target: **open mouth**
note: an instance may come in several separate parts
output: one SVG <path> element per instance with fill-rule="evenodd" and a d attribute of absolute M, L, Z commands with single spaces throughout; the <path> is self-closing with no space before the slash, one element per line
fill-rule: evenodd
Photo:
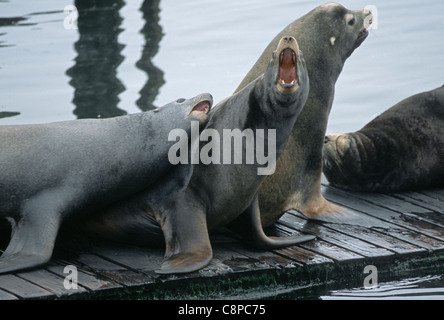
<path fill-rule="evenodd" d="M 368 35 L 369 34 L 368 30 L 364 28 L 363 30 L 359 32 L 357 39 L 358 42 L 362 42 Z"/>
<path fill-rule="evenodd" d="M 195 111 L 201 112 L 207 115 L 211 108 L 211 104 L 210 101 L 206 100 L 199 102 L 192 110 L 192 112 Z"/>
<path fill-rule="evenodd" d="M 281 51 L 279 58 L 279 72 L 278 76 L 279 80 L 278 80 L 280 85 L 287 88 L 293 86 L 297 84 L 297 73 L 296 54 L 294 50 L 290 48 L 286 48 Z"/>

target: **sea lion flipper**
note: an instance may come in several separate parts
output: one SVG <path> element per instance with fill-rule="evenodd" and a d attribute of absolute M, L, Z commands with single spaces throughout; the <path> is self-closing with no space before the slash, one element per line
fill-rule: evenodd
<path fill-rule="evenodd" d="M 187 252 L 181 252 L 173 255 L 164 260 L 161 265 L 160 269 L 154 271 L 157 273 L 162 274 L 186 273 L 198 270 L 208 265 L 212 258 L 212 252 L 207 250 L 199 250 L 201 251 Z"/>
<path fill-rule="evenodd" d="M 12 237 L 5 251 L 0 257 L 0 274 L 17 270 L 26 269 L 40 266 L 46 263 L 50 260 L 60 223 L 60 219 L 58 214 L 51 215 L 49 211 L 44 215 L 33 214 L 31 215 L 24 213 L 22 220 L 12 226 Z"/>
<path fill-rule="evenodd" d="M 236 232 L 242 236 L 247 241 L 256 246 L 266 249 L 275 249 L 298 244 L 304 242 L 313 240 L 317 237 L 311 235 L 284 237 L 270 237 L 266 236 L 262 228 L 259 206 L 257 193 L 252 202 L 245 212 L 236 220 L 236 223 L 239 228 L 234 228 Z"/>
<path fill-rule="evenodd" d="M 204 267 L 209 264 L 212 258 L 212 250 L 207 227 L 206 215 L 204 210 L 189 207 L 181 203 L 181 207 L 174 210 L 174 214 L 167 215 L 166 220 L 161 227 L 164 233 L 166 244 L 166 250 L 165 257 L 159 269 L 154 271 L 160 274 L 185 273 L 195 271 Z"/>

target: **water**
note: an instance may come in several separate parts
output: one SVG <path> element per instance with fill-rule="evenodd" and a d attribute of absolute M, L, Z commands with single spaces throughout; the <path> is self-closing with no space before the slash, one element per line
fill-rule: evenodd
<path fill-rule="evenodd" d="M 361 287 L 349 289 L 332 290 L 323 295 L 319 296 L 319 299 L 324 300 L 399 300 L 444 300 L 444 275 L 429 275 L 429 276 L 409 278 L 397 281 L 386 282 L 379 284 L 376 288 L 368 289 Z"/>
<path fill-rule="evenodd" d="M 38 123 L 87 117 L 105 117 L 138 111 L 165 104 L 179 97 L 190 97 L 202 92 L 211 92 L 216 103 L 232 93 L 273 36 L 290 22 L 322 3 L 322 1 L 266 0 L 210 1 L 199 0 L 177 1 L 109 1 L 107 6 L 86 16 L 80 26 L 80 30 L 64 29 L 64 22 L 69 16 L 62 11 L 72 1 L 50 0 L 31 1 L 23 0 L 1 0 L 0 5 L 0 114 L 0 124 Z M 348 60 L 337 83 L 335 101 L 330 117 L 328 131 L 354 131 L 398 101 L 415 93 L 436 88 L 444 83 L 444 44 L 442 33 L 444 29 L 444 2 L 435 0 L 419 1 L 357 1 L 341 1 L 348 8 L 359 9 L 371 4 L 377 8 L 378 26 Z"/>
<path fill-rule="evenodd" d="M 84 1 L 80 4 L 65 0 L 0 0 L 0 124 L 40 123 L 91 117 L 108 117 L 137 112 L 165 104 L 180 97 L 190 97 L 202 92 L 212 92 L 216 103 L 232 93 L 272 38 L 289 23 L 325 1 L 265 0 L 222 0 L 152 1 L 132 0 Z M 436 0 L 409 1 L 393 0 L 352 1 L 345 0 L 340 3 L 351 9 L 360 9 L 372 4 L 377 10 L 377 27 L 347 61 L 336 86 L 335 100 L 329 121 L 328 132 L 354 131 L 397 102 L 413 94 L 433 89 L 444 84 L 444 2 Z M 65 22 L 69 22 L 69 13 L 64 12 L 65 6 L 76 4 L 82 12 L 78 30 L 65 28 Z M 349 291 L 335 291 L 325 297 L 335 298 L 359 294 L 359 288 Z M 441 281 L 436 289 L 442 295 L 444 285 Z M 404 290 L 412 290 L 411 282 Z"/>

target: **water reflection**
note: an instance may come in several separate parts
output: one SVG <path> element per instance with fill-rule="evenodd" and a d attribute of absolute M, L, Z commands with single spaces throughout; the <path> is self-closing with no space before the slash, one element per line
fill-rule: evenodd
<path fill-rule="evenodd" d="M 66 72 L 71 78 L 70 84 L 75 88 L 73 102 L 76 107 L 73 113 L 79 118 L 95 118 L 100 117 L 105 118 L 127 114 L 117 107 L 119 100 L 118 96 L 125 88 L 121 81 L 117 78 L 117 68 L 125 58 L 120 54 L 124 46 L 118 43 L 118 35 L 122 31 L 120 27 L 122 20 L 119 11 L 124 4 L 123 0 L 113 0 L 111 1 L 74 1 L 78 11 L 78 23 L 79 39 L 74 46 L 78 54 L 75 60 L 75 65 Z"/>
<path fill-rule="evenodd" d="M 120 99 L 118 95 L 125 90 L 125 86 L 117 76 L 117 69 L 124 59 L 121 52 L 125 46 L 118 41 L 118 35 L 123 31 L 121 27 L 122 20 L 119 11 L 126 3 L 121 0 L 111 1 L 75 1 L 75 5 L 78 11 L 78 23 L 79 39 L 74 46 L 78 54 L 75 60 L 75 65 L 66 72 L 71 78 L 70 84 L 75 88 L 73 102 L 76 107 L 73 113 L 79 118 L 105 118 L 123 115 L 127 112 L 117 107 Z M 141 57 L 136 66 L 147 73 L 148 80 L 139 93 L 140 97 L 135 104 L 143 111 L 154 109 L 153 103 L 161 87 L 164 83 L 162 70 L 154 66 L 151 60 L 157 52 L 162 35 L 162 30 L 159 24 L 159 0 L 145 0 L 141 7 L 145 24 L 141 32 L 144 36 L 145 42 Z"/>
<path fill-rule="evenodd" d="M 143 111 L 154 109 L 153 102 L 158 94 L 161 87 L 165 82 L 163 71 L 154 65 L 151 60 L 157 53 L 159 48 L 159 44 L 163 36 L 161 27 L 159 23 L 159 4 L 160 0 L 148 0 L 144 1 L 140 10 L 142 11 L 145 24 L 141 32 L 144 36 L 145 42 L 140 60 L 137 62 L 136 66 L 147 73 L 148 77 L 148 80 L 140 92 L 140 97 L 135 104 Z"/>
<path fill-rule="evenodd" d="M 9 117 L 20 115 L 20 112 L 15 112 L 4 111 L 0 112 L 0 118 L 4 118 Z"/>
<path fill-rule="evenodd" d="M 24 17 L 7 17 L 5 18 L 0 18 L 0 27 L 9 26 L 11 26 L 19 24 L 19 22 L 26 20 L 28 19 Z"/>
<path fill-rule="evenodd" d="M 11 26 L 19 24 L 22 20 L 23 21 L 28 19 L 24 17 L 11 17 L 9 18 L 0 18 L 0 27 Z M 20 115 L 20 112 L 19 112 L 0 111 L 0 119 L 3 118 L 15 116 Z M 5 44 L 3 43 L 5 42 L 0 40 L 0 48 L 3 47 L 8 47 L 13 45 Z M 1 36 L 5 35 L 5 33 L 0 33 L 0 37 Z"/>

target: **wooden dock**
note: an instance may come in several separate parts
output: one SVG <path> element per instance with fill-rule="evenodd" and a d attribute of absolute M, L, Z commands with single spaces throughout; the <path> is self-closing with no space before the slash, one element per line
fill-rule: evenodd
<path fill-rule="evenodd" d="M 327 286 L 344 286 L 349 285 L 362 286 L 365 275 L 363 271 L 366 265 L 376 265 L 379 280 L 397 277 L 409 277 L 422 272 L 444 274 L 444 190 L 437 189 L 395 194 L 364 194 L 347 192 L 331 187 L 324 181 L 322 192 L 326 198 L 351 209 L 363 218 L 364 223 L 341 224 L 311 221 L 296 212 L 288 212 L 273 226 L 265 230 L 269 235 L 311 234 L 317 237 L 315 241 L 279 250 L 261 251 L 250 248 L 237 240 L 222 236 L 211 237 L 215 256 L 210 265 L 200 271 L 185 275 L 163 276 L 156 275 L 154 271 L 160 264 L 163 257 L 163 250 L 104 243 L 91 242 L 84 238 L 64 241 L 58 244 L 52 261 L 45 268 L 12 274 L 0 275 L 0 300 L 32 299 L 219 299 L 302 298 L 307 297 L 318 289 Z M 64 270 L 67 265 L 77 269 L 78 288 L 65 286 L 65 280 L 74 275 L 72 271 Z"/>

